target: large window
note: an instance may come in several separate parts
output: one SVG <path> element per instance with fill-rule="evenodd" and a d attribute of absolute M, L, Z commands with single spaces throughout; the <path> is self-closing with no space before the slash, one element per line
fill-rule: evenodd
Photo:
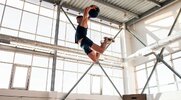
<path fill-rule="evenodd" d="M 13 83 L 12 88 L 18 88 L 22 89 L 22 88 L 26 89 L 27 85 L 27 79 L 28 71 L 28 67 L 18 66 L 14 66 L 15 68 L 14 72 Z"/>
<path fill-rule="evenodd" d="M 9 87 L 10 81 L 10 77 L 12 68 L 12 64 L 2 63 L 0 63 L 0 88 L 4 88 L 8 89 Z"/>
<path fill-rule="evenodd" d="M 21 30 L 26 32 L 35 33 L 36 32 L 37 22 L 38 15 L 26 12 L 24 12 L 23 15 L 21 26 L 20 30 L 21 28 Z"/>
<path fill-rule="evenodd" d="M 35 90 L 42 91 L 46 91 L 47 83 L 47 75 L 49 70 L 42 68 L 32 67 L 31 76 L 30 77 L 30 81 L 29 90 Z"/>
<path fill-rule="evenodd" d="M 2 23 L 2 26 L 14 29 L 19 29 L 20 22 L 21 18 L 22 11 L 20 10 L 9 7 L 6 7 L 5 10 L 5 12 Z"/>

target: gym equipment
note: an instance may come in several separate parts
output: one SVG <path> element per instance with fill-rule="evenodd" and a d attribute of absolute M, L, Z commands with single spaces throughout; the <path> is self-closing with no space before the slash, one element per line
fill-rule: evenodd
<path fill-rule="evenodd" d="M 146 94 L 130 94 L 128 95 L 123 95 L 123 100 L 147 100 Z"/>
<path fill-rule="evenodd" d="M 96 5 L 92 5 L 89 7 L 96 6 L 96 8 L 97 9 L 91 9 L 89 12 L 89 16 L 92 18 L 96 18 L 99 14 L 100 10 L 99 7 L 97 7 Z"/>

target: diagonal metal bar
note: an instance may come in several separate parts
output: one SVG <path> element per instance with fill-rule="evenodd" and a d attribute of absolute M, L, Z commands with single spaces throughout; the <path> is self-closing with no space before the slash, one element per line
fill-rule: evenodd
<path fill-rule="evenodd" d="M 118 32 L 113 38 L 115 41 L 115 39 L 119 34 L 122 30 L 124 28 L 121 28 Z M 106 50 L 111 44 L 108 44 L 106 48 L 104 49 Z"/>
<path fill-rule="evenodd" d="M 141 93 L 142 94 L 143 94 L 149 82 L 156 67 L 158 63 L 158 58 L 156 62 L 157 63 L 155 63 L 153 68 L 151 72 L 149 78 L 148 76 L 148 80 L 147 80 L 145 85 Z M 181 7 L 176 17 L 176 19 L 175 19 L 173 24 L 168 34 L 168 36 L 170 36 L 177 21 L 181 12 Z M 160 52 L 158 56 L 161 57 L 164 51 L 165 47 L 163 47 Z"/>
<path fill-rule="evenodd" d="M 132 35 L 140 42 L 142 42 L 140 43 L 146 47 L 147 45 L 138 38 L 134 33 L 135 32 L 133 32 L 128 28 L 125 29 L 130 33 L 132 34 L 130 35 Z"/>
<path fill-rule="evenodd" d="M 65 11 L 61 5 L 61 8 L 63 12 L 66 16 L 69 21 L 75 30 L 76 30 L 76 29 L 75 25 L 74 25 Z"/>
<path fill-rule="evenodd" d="M 158 60 L 159 58 L 159 62 L 160 61 L 164 64 L 174 73 L 181 79 L 181 75 L 176 71 L 167 63 L 158 55 L 155 54 L 155 53 L 151 53 L 155 55 Z"/>
<path fill-rule="evenodd" d="M 68 96 L 78 84 L 88 72 L 93 66 L 94 64 L 93 62 L 88 69 L 86 71 L 76 83 L 69 91 L 64 97 L 62 100 L 66 100 L 66 99 Z"/>
<path fill-rule="evenodd" d="M 101 62 L 97 62 L 100 67 L 104 73 L 111 83 L 121 98 L 123 99 L 122 95 L 120 93 L 110 78 L 100 63 Z"/>
<path fill-rule="evenodd" d="M 141 90 L 141 94 L 143 94 L 151 78 L 155 70 L 158 63 L 158 61 L 156 61 L 152 70 L 145 84 L 145 87 L 144 85 L 142 92 Z"/>
<path fill-rule="evenodd" d="M 174 21 L 174 22 L 169 32 L 168 36 L 170 36 L 176 23 L 179 17 L 181 12 L 181 8 L 180 8 L 175 20 Z"/>

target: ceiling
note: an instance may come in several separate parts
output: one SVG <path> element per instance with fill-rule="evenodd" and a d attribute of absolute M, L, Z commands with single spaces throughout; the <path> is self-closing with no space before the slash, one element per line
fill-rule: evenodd
<path fill-rule="evenodd" d="M 100 13 L 98 18 L 104 20 L 109 21 L 109 22 L 121 25 L 123 23 L 127 23 L 125 24 L 130 25 L 134 23 L 147 16 L 151 16 L 149 15 L 171 4 L 179 0 L 42 0 L 47 2 L 54 3 L 61 2 L 62 6 L 69 9 L 82 13 L 84 8 L 93 4 L 98 6 L 100 9 Z"/>

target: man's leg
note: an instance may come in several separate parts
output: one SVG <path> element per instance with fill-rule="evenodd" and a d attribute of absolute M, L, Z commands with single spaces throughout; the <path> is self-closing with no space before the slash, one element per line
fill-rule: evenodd
<path fill-rule="evenodd" d="M 85 37 L 86 38 L 82 39 L 81 43 L 81 47 L 83 48 L 85 52 L 89 57 L 90 58 L 95 62 L 99 59 L 100 55 L 100 53 L 103 53 L 104 52 L 106 47 L 109 42 L 110 44 L 110 39 L 109 41 L 107 37 L 106 39 L 105 37 L 104 42 L 101 43 L 101 46 L 98 45 L 92 42 L 89 38 Z"/>
<path fill-rule="evenodd" d="M 100 47 L 103 48 L 103 52 L 102 53 L 104 52 L 107 45 L 107 43 L 102 42 Z M 96 51 L 96 58 L 99 59 L 100 55 L 100 54 L 101 53 Z M 95 43 L 94 47 L 95 49 L 95 45 L 96 45 Z M 93 49 L 93 46 L 92 47 Z"/>
<path fill-rule="evenodd" d="M 101 53 L 102 54 L 105 50 L 106 46 L 110 43 L 111 43 L 111 39 L 110 41 L 109 38 L 104 38 L 104 42 L 101 42 L 101 46 L 98 45 L 94 43 L 92 43 L 94 44 L 90 47 L 99 53 Z"/>
<path fill-rule="evenodd" d="M 88 56 L 92 61 L 97 62 L 98 60 L 97 53 L 94 51 L 93 51 L 89 53 Z M 100 57 L 100 54 L 99 55 Z"/>
<path fill-rule="evenodd" d="M 85 44 L 83 44 L 82 47 L 84 50 L 84 51 L 92 61 L 97 62 L 98 58 L 97 56 L 97 52 L 91 49 L 89 45 Z"/>

